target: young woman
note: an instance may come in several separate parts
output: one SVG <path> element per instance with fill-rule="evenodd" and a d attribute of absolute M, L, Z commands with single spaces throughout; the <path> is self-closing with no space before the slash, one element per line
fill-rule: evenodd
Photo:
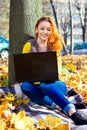
<path fill-rule="evenodd" d="M 21 83 L 21 88 L 23 92 L 24 93 L 29 97 L 31 101 L 40 105 L 50 106 L 52 108 L 56 108 L 58 106 L 78 125 L 80 125 L 87 124 L 87 120 L 82 117 L 81 114 L 76 111 L 75 106 L 68 101 L 65 97 L 65 96 L 67 93 L 67 87 L 65 83 L 61 81 L 47 82 L 43 82 L 37 83 L 27 82 L 28 81 Z M 62 48 L 63 39 L 62 38 L 59 34 L 57 29 L 55 23 L 54 23 L 52 18 L 48 16 L 43 16 L 45 17 L 41 17 L 37 22 L 35 26 L 35 39 L 33 39 L 27 42 L 26 43 L 23 48 L 23 53 L 36 52 L 56 51 L 58 55 L 60 55 L 60 51 Z"/>

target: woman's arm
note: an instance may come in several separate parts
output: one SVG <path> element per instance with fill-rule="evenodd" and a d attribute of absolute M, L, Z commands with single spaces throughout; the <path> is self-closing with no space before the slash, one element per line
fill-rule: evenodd
<path fill-rule="evenodd" d="M 31 42 L 26 42 L 24 46 L 23 47 L 22 53 L 29 53 L 31 50 Z"/>

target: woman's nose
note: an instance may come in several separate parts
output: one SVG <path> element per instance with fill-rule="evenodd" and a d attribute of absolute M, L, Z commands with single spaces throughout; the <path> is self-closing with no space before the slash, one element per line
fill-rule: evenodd
<path fill-rule="evenodd" d="M 48 32 L 45 28 L 44 33 L 48 33 Z"/>

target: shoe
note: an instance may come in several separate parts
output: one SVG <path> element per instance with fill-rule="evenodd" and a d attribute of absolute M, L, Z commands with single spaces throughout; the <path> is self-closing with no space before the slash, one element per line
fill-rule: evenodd
<path fill-rule="evenodd" d="M 76 112 L 69 117 L 74 121 L 76 125 L 87 125 L 87 119 L 86 119 L 78 112 Z"/>
<path fill-rule="evenodd" d="M 72 87 L 72 89 L 68 91 L 68 95 L 71 96 L 77 95 L 78 94 Z"/>
<path fill-rule="evenodd" d="M 87 108 L 86 104 L 82 103 L 80 104 L 74 104 L 77 110 L 78 109 L 83 109 Z"/>

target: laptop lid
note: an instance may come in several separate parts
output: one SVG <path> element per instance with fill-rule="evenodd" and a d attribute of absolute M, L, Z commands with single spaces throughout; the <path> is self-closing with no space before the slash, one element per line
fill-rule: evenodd
<path fill-rule="evenodd" d="M 58 80 L 58 72 L 57 59 L 56 52 L 42 52 L 38 53 L 33 53 L 17 54 L 13 54 L 14 68 L 15 74 L 15 78 L 16 82 L 31 81 L 49 81 Z"/>

